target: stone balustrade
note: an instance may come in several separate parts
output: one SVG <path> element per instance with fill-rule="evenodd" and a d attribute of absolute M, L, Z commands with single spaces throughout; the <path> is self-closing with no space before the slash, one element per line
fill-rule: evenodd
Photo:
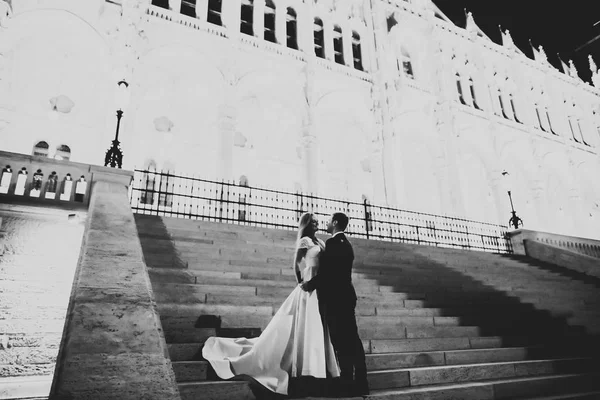
<path fill-rule="evenodd" d="M 47 205 L 66 205 L 87 208 L 89 201 L 93 171 L 94 166 L 67 161 L 0 151 L 0 202 L 7 203 L 37 203 Z"/>
<path fill-rule="evenodd" d="M 535 231 L 523 229 L 508 232 L 512 242 L 514 254 L 526 255 L 526 250 L 523 244 L 524 240 L 530 240 L 566 250 L 583 255 L 600 259 L 600 241 L 591 239 L 576 237 L 562 235 L 551 233 Z"/>

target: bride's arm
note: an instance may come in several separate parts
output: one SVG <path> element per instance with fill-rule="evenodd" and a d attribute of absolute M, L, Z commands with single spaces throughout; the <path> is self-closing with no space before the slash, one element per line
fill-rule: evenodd
<path fill-rule="evenodd" d="M 306 256 L 307 250 L 306 248 L 301 248 L 296 250 L 296 256 L 294 262 L 294 270 L 297 280 L 298 284 L 302 282 L 302 279 L 300 269 L 300 264 L 303 258 Z"/>

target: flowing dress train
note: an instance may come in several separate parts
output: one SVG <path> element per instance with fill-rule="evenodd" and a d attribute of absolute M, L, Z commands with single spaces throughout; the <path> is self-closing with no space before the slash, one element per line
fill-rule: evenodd
<path fill-rule="evenodd" d="M 310 376 L 317 378 L 326 378 L 328 371 L 331 377 L 339 377 L 340 373 L 339 368 L 327 329 L 323 324 L 319 310 L 317 291 L 306 292 L 298 285 L 292 291 L 259 337 L 250 339 L 244 338 L 228 338 L 212 337 L 207 340 L 202 351 L 203 356 L 211 365 L 220 378 L 228 379 L 241 375 L 250 376 L 268 389 L 279 394 L 287 394 L 289 377 Z M 308 250 L 303 262 L 302 277 L 305 282 L 317 275 L 319 254 L 325 246 L 320 240 L 318 246 L 310 238 L 303 237 L 298 245 Z"/>

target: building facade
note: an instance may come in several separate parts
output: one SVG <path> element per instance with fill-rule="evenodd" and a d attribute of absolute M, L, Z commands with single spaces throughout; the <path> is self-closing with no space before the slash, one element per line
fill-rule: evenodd
<path fill-rule="evenodd" d="M 590 57 L 596 87 L 580 80 L 572 63 L 561 73 L 548 64 L 542 49 L 534 49 L 535 61 L 513 45 L 509 32 L 504 32 L 502 46 L 491 41 L 468 16 L 466 29 L 455 25 L 429 0 L 125 0 L 23 0 L 1 3 L 0 22 L 0 149 L 100 164 L 115 134 L 117 108 L 124 110 L 119 133 L 124 155 L 124 168 L 154 168 L 219 180 L 246 180 L 251 185 L 389 205 L 405 209 L 505 224 L 511 215 L 507 189 L 511 190 L 515 208 L 527 228 L 600 239 L 600 81 L 597 67 Z M 128 106 L 114 104 L 121 80 L 127 81 Z"/>

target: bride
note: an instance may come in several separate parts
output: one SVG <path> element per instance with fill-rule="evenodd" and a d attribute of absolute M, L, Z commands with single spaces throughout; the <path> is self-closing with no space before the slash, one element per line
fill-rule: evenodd
<path fill-rule="evenodd" d="M 311 376 L 316 378 L 339 377 L 340 372 L 327 328 L 322 322 L 318 304 L 317 291 L 305 292 L 300 286 L 301 282 L 311 280 L 317 273 L 319 265 L 319 255 L 325 248 L 325 244 L 315 236 L 318 226 L 318 222 L 313 213 L 306 213 L 300 218 L 294 261 L 294 269 L 298 285 L 287 298 L 259 337 L 250 339 L 210 337 L 203 346 L 202 355 L 211 365 L 220 378 L 227 379 L 242 375 L 249 376 L 271 391 L 280 394 L 288 395 L 289 377 Z"/>

